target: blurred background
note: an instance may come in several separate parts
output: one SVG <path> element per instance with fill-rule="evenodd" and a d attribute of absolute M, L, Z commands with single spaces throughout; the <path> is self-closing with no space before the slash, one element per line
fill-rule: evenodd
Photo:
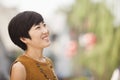
<path fill-rule="evenodd" d="M 46 23 L 50 30 L 51 35 L 50 36 L 52 42 L 51 46 L 47 48 L 44 50 L 44 54 L 50 58 L 51 58 L 54 64 L 55 72 L 56 72 L 59 79 L 60 80 L 117 80 L 114 76 L 117 74 L 118 76 L 120 75 L 114 72 L 117 68 L 119 72 L 120 62 L 120 14 L 120 0 L 0 0 L 0 80 L 9 80 L 9 76 L 10 66 L 17 56 L 21 55 L 22 51 L 21 49 L 14 45 L 11 41 L 9 37 L 7 28 L 9 22 L 13 16 L 22 11 L 29 10 L 35 11 L 41 14 L 44 18 Z"/>

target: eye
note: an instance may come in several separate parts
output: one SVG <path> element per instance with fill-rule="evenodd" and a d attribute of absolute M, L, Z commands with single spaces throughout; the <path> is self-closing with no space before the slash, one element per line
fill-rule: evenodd
<path fill-rule="evenodd" d="M 43 26 L 46 27 L 46 25 L 47 24 L 43 23 Z"/>
<path fill-rule="evenodd" d="M 40 26 L 36 26 L 35 30 L 36 29 L 40 29 Z"/>

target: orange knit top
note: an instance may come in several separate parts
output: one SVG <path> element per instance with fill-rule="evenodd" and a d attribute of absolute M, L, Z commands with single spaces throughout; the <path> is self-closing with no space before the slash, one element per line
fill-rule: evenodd
<path fill-rule="evenodd" d="M 31 58 L 24 55 L 20 56 L 16 59 L 15 63 L 16 62 L 21 62 L 24 66 L 26 70 L 26 80 L 58 80 L 54 72 L 52 63 L 50 59 L 45 57 L 46 61 L 46 63 L 39 62 Z"/>

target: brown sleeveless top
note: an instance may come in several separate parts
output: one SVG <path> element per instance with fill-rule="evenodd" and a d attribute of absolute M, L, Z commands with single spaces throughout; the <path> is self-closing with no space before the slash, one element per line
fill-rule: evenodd
<path fill-rule="evenodd" d="M 45 58 L 47 62 L 45 63 L 39 62 L 31 58 L 24 55 L 20 56 L 16 59 L 15 63 L 16 62 L 21 62 L 24 66 L 26 70 L 26 80 L 58 80 L 54 72 L 53 67 L 51 60 L 45 57 Z"/>

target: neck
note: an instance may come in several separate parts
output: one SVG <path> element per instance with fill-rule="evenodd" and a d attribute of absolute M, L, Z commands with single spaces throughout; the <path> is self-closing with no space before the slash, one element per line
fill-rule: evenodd
<path fill-rule="evenodd" d="M 38 60 L 44 57 L 43 54 L 43 49 L 39 50 L 35 50 L 29 49 L 31 50 L 27 50 L 25 51 L 25 55 L 34 59 Z"/>

